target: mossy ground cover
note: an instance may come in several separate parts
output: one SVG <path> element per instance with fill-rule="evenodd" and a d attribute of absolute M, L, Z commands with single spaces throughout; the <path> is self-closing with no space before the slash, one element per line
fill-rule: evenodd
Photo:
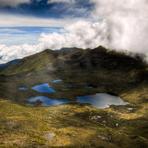
<path fill-rule="evenodd" d="M 0 147 L 107 147 L 105 148 L 111 147 L 116 148 L 120 147 L 127 148 L 133 146 L 137 148 L 144 148 L 148 146 L 148 135 L 147 137 L 148 129 L 148 110 L 147 95 L 148 89 L 140 87 L 140 89 L 134 90 L 129 93 L 122 95 L 131 103 L 125 106 L 112 106 L 106 109 L 99 109 L 86 105 L 73 104 L 63 105 L 51 107 L 33 107 L 20 105 L 10 101 L 1 99 L 0 102 Z M 140 100 L 141 96 L 143 97 L 143 101 Z"/>
<path fill-rule="evenodd" d="M 1 71 L 0 72 L 0 147 L 12 148 L 19 147 L 29 148 L 31 147 L 38 148 L 61 147 L 72 147 L 76 148 L 86 147 L 91 148 L 95 147 L 106 148 L 132 148 L 148 148 L 148 69 L 146 64 L 140 57 L 130 57 L 124 54 L 106 50 L 105 48 L 99 47 L 93 50 L 80 50 L 77 52 L 73 51 L 64 53 L 48 50 L 43 52 L 23 59 L 19 64 L 11 66 Z M 65 105 L 61 105 L 52 107 L 34 107 L 26 105 L 25 100 L 29 97 L 40 95 L 44 95 L 51 98 L 64 98 L 73 99 L 77 96 L 82 95 L 93 94 L 95 93 L 109 93 L 119 95 L 125 101 L 129 102 L 129 104 L 124 106 L 112 106 L 106 109 L 98 109 L 86 104 L 79 104 L 73 103 Z M 32 90 L 31 87 L 41 83 L 48 83 L 57 90 L 55 94 L 40 94 Z M 22 85 L 26 85 L 30 90 L 21 93 L 18 89 Z M 53 84 L 49 82 L 55 79 L 62 79 L 63 82 L 59 84 Z"/>
<path fill-rule="evenodd" d="M 64 72 L 59 75 L 51 75 L 43 73 L 25 74 L 21 76 L 17 75 L 12 77 L 7 77 L 1 81 L 1 93 L 5 94 L 4 97 L 1 97 L 0 104 L 0 147 L 73 147 L 106 147 L 104 148 L 113 147 L 120 147 L 127 148 L 133 146 L 137 148 L 144 148 L 148 146 L 148 91 L 147 81 L 138 82 L 136 78 L 137 75 L 135 71 L 126 74 L 116 71 L 112 72 L 102 71 L 101 72 L 97 71 L 90 73 L 87 71 L 77 71 L 74 77 L 72 71 L 65 73 Z M 61 96 L 65 98 L 74 99 L 76 96 L 97 93 L 108 92 L 117 94 L 126 101 L 130 103 L 125 106 L 112 106 L 107 109 L 98 109 L 88 105 L 83 105 L 72 103 L 67 105 L 63 105 L 52 107 L 35 107 L 27 106 L 24 101 L 27 97 L 39 95 L 38 93 L 32 90 L 25 92 L 19 92 L 18 89 L 21 84 L 25 84 L 30 88 L 34 85 L 44 82 L 51 81 L 56 78 L 61 78 L 63 81 L 59 84 L 49 84 L 56 89 L 56 94 L 43 94 L 53 98 L 61 98 Z M 67 89 L 67 85 L 71 87 Z"/>

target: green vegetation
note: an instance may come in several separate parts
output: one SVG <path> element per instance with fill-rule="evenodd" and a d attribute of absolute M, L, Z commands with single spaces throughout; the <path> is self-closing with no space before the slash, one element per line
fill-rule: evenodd
<path fill-rule="evenodd" d="M 147 65 L 140 56 L 131 57 L 124 53 L 118 53 L 114 51 L 110 51 L 102 47 L 99 47 L 93 50 L 86 50 L 76 49 L 56 51 L 47 50 L 41 53 L 22 59 L 18 64 L 10 66 L 0 71 L 0 131 L 0 147 L 12 148 L 17 147 L 22 147 L 26 148 L 31 147 L 81 147 L 119 148 L 117 147 L 126 148 L 134 147 L 137 148 L 144 148 L 148 147 L 148 69 Z M 106 109 L 98 109 L 88 105 L 82 105 L 73 103 L 65 105 L 50 107 L 33 107 L 26 105 L 25 101 L 29 96 L 44 95 L 53 98 L 64 98 L 75 99 L 76 96 L 96 93 L 105 92 L 118 95 L 130 104 L 123 106 L 112 106 Z M 47 82 L 58 91 L 54 94 L 39 94 L 35 91 L 29 90 L 23 93 L 18 91 L 19 86 L 24 85 L 30 88 L 35 84 Z M 59 84 L 50 83 L 53 79 L 61 79 L 64 81 Z"/>
<path fill-rule="evenodd" d="M 148 105 L 144 99 L 139 104 L 139 99 L 134 93 L 131 96 L 131 102 L 135 102 L 133 104 L 121 107 L 117 107 L 113 106 L 107 109 L 97 109 L 90 106 L 84 105 L 78 105 L 74 104 L 68 105 L 64 105 L 46 108 L 42 107 L 36 107 L 22 106 L 11 102 L 6 100 L 0 100 L 0 115 L 1 116 L 0 123 L 1 124 L 0 131 L 1 138 L 0 139 L 1 147 L 41 147 L 52 146 L 85 147 L 83 146 L 90 147 L 120 147 L 127 148 L 133 145 L 138 148 L 146 147 L 148 143 L 147 138 L 148 126 Z M 54 137 L 50 139 L 45 136 L 52 133 Z M 144 91 L 148 91 L 147 89 L 140 92 L 141 95 L 143 95 Z M 133 101 L 133 96 L 135 96 L 135 100 Z M 126 94 L 130 99 L 130 95 Z"/>

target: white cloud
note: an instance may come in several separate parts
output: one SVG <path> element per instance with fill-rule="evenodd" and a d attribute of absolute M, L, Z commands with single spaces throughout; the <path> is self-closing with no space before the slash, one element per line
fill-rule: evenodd
<path fill-rule="evenodd" d="M 57 49 L 63 47 L 74 47 L 89 48 L 93 48 L 97 46 L 102 45 L 109 48 L 113 48 L 117 50 L 126 50 L 134 52 L 139 52 L 148 55 L 148 0 L 119 0 L 121 1 L 113 0 L 91 0 L 95 3 L 95 8 L 88 19 L 73 19 L 65 18 L 60 20 L 50 19 L 49 20 L 45 19 L 41 19 L 25 17 L 21 18 L 21 17 L 18 18 L 13 16 L 12 19 L 9 15 L 6 20 L 1 18 L 5 16 L 0 15 L 0 25 L 6 25 L 17 26 L 23 24 L 27 26 L 35 25 L 40 26 L 64 26 L 65 32 L 63 33 L 41 34 L 39 41 L 36 45 L 29 45 L 11 46 L 7 47 L 6 45 L 0 45 L 0 57 L 2 57 L 0 61 L 1 63 L 6 62 L 12 60 L 16 58 L 21 58 L 26 56 L 43 50 L 46 48 Z"/>
<path fill-rule="evenodd" d="M 62 19 L 58 19 L 50 18 L 52 19 L 42 18 L 38 18 L 31 16 L 27 16 L 17 15 L 7 14 L 1 13 L 0 16 L 0 25 L 1 27 L 5 26 L 4 27 L 24 26 L 28 27 L 26 26 L 37 26 L 42 27 L 40 26 L 45 27 L 55 27 L 53 26 L 57 27 L 66 26 L 78 20 L 76 19 L 72 19 L 72 20 L 69 18 Z"/>
<path fill-rule="evenodd" d="M 100 45 L 119 50 L 126 50 L 134 52 L 140 52 L 146 54 L 148 54 L 148 1 L 146 0 L 119 0 L 121 1 L 113 0 L 90 0 L 95 4 L 95 8 L 92 13 L 90 17 L 92 21 L 90 21 L 83 19 L 85 21 L 79 21 L 70 26 L 66 28 L 68 32 L 68 33 L 63 35 L 59 34 L 47 35 L 42 35 L 41 40 L 46 42 L 46 44 L 51 44 L 52 40 L 55 40 L 52 47 L 54 48 L 58 47 L 69 46 L 84 47 L 82 48 L 89 47 L 94 47 Z M 94 21 L 96 22 L 98 23 L 94 23 Z M 95 25 L 96 27 L 93 26 Z"/>
<path fill-rule="evenodd" d="M 12 60 L 25 57 L 41 51 L 43 50 L 44 46 L 42 44 L 34 45 L 22 44 L 24 45 L 18 45 L 8 46 L 1 44 L 0 47 L 0 56 L 1 58 L 0 63 L 5 63 Z"/>
<path fill-rule="evenodd" d="M 100 22 L 95 22 L 92 24 L 91 22 L 85 21 L 79 21 L 75 23 L 66 27 L 68 28 L 63 33 L 59 33 L 41 34 L 41 35 L 38 41 L 39 41 L 37 45 L 27 45 L 29 44 L 18 45 L 12 46 L 0 45 L 0 56 L 1 58 L 0 63 L 4 63 L 9 61 L 12 60 L 25 57 L 26 56 L 39 52 L 47 48 L 52 49 L 59 49 L 63 47 L 73 47 L 92 48 L 98 46 L 98 42 L 105 45 L 107 44 L 107 40 L 106 36 L 107 32 L 106 27 L 106 23 L 104 22 L 98 23 Z M 98 28 L 100 33 L 99 35 L 98 33 Z M 101 37 L 100 35 L 101 33 Z"/>
<path fill-rule="evenodd" d="M 15 7 L 20 4 L 25 3 L 29 3 L 31 1 L 29 0 L 0 0 L 0 5 L 3 6 L 11 6 Z"/>
<path fill-rule="evenodd" d="M 63 47 L 74 47 L 89 48 L 93 48 L 99 45 L 100 44 L 107 45 L 108 40 L 107 39 L 107 34 L 108 30 L 107 29 L 106 23 L 105 21 L 101 22 L 94 22 L 94 23 L 86 21 L 79 21 L 71 25 L 66 28 L 65 33 L 61 34 L 57 33 L 49 34 L 41 34 L 39 41 L 47 45 L 49 48 L 54 49 L 59 49 Z"/>
<path fill-rule="evenodd" d="M 92 11 L 92 15 L 94 19 L 99 19 L 95 16 L 97 16 L 102 19 L 106 19 L 109 29 L 109 48 L 126 49 L 135 52 L 137 52 L 148 53 L 148 40 L 147 42 L 148 36 L 148 1 L 146 0 L 121 0 L 117 2 L 116 0 L 92 0 L 95 4 L 95 8 L 93 12 Z"/>

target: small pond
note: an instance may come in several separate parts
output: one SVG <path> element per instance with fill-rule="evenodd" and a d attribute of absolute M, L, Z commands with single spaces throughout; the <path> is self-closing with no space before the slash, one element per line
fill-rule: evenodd
<path fill-rule="evenodd" d="M 64 80 L 58 79 L 54 79 L 56 80 L 52 80 L 51 82 L 57 84 L 62 82 Z"/>
<path fill-rule="evenodd" d="M 99 94 L 92 95 L 82 96 L 78 96 L 77 98 L 77 102 L 80 103 L 89 104 L 95 107 L 100 108 L 107 108 L 111 105 L 117 105 L 115 106 L 121 105 L 125 105 L 129 103 L 125 102 L 119 97 L 104 93 L 97 93 Z"/>
<path fill-rule="evenodd" d="M 29 89 L 25 86 L 20 86 L 18 89 L 21 91 L 27 91 Z"/>
<path fill-rule="evenodd" d="M 54 88 L 50 87 L 48 83 L 44 83 L 42 84 L 36 85 L 32 87 L 32 89 L 40 93 L 55 93 L 56 92 Z"/>
<path fill-rule="evenodd" d="M 48 106 L 52 106 L 64 104 L 75 102 L 76 103 L 84 104 L 88 104 L 98 108 L 107 108 L 111 106 L 112 105 L 117 105 L 115 106 L 123 105 L 127 105 L 128 103 L 123 101 L 120 97 L 114 96 L 109 94 L 103 93 L 97 93 L 99 94 L 84 96 L 78 96 L 75 101 L 71 101 L 70 99 L 62 99 L 64 98 L 59 99 L 55 99 L 49 98 L 45 96 L 40 96 L 32 97 L 28 99 L 28 103 L 34 105 Z"/>
<path fill-rule="evenodd" d="M 47 106 L 53 106 L 57 105 L 66 104 L 70 102 L 68 99 L 52 99 L 45 96 L 35 96 L 37 97 L 32 97 L 28 99 L 28 103 L 32 105 L 36 105 Z"/>

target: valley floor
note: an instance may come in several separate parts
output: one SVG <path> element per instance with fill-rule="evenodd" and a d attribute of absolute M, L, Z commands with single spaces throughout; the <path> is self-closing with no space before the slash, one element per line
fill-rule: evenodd
<path fill-rule="evenodd" d="M 138 148 L 146 148 L 148 145 L 148 87 L 140 86 L 140 87 L 130 91 L 126 93 L 121 94 L 122 98 L 131 104 L 124 106 L 112 106 L 106 109 L 100 109 L 94 108 L 88 105 L 81 105 L 75 104 L 63 105 L 51 107 L 32 107 L 20 105 L 10 101 L 2 99 L 0 99 L 0 147 L 8 148 L 21 147 L 46 147 L 85 147 L 116 148 L 120 147 L 123 148 L 127 148 L 131 147 Z"/>

